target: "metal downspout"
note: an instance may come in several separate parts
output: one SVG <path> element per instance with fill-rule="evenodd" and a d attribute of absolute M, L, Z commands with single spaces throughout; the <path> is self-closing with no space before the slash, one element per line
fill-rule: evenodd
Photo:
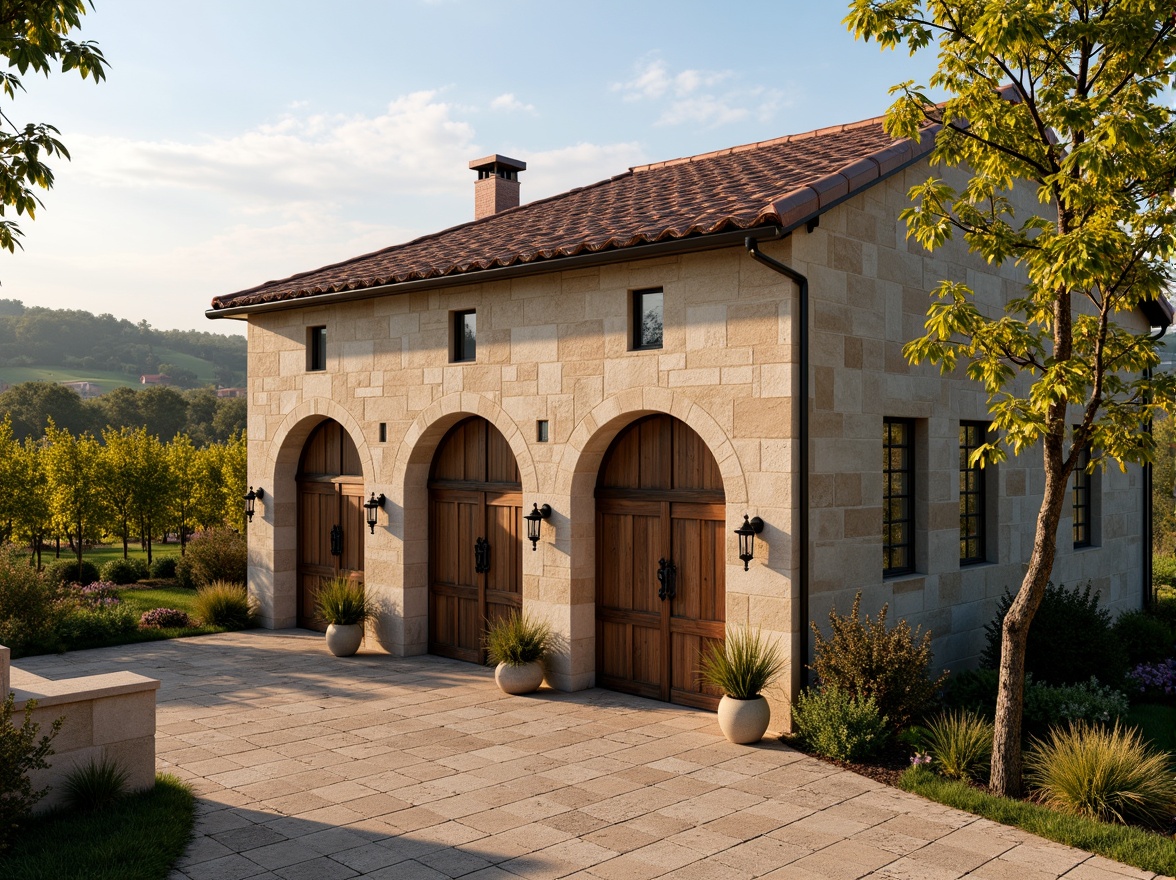
<path fill-rule="evenodd" d="M 808 646 L 810 545 L 809 510 L 810 506 L 809 425 L 809 285 L 807 277 L 781 262 L 762 253 L 758 247 L 759 239 L 749 235 L 745 240 L 745 247 L 753 259 L 792 280 L 798 287 L 798 316 L 793 326 L 799 328 L 798 383 L 800 389 L 798 460 L 796 469 L 799 473 L 799 515 L 797 519 L 797 542 L 800 549 L 799 567 L 798 615 L 800 619 L 800 671 L 802 684 L 807 678 Z M 777 230 L 775 238 L 779 238 L 782 230 Z"/>

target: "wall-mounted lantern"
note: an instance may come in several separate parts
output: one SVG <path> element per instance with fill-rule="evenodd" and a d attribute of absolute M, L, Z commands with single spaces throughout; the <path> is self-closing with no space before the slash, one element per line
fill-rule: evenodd
<path fill-rule="evenodd" d="M 384 508 L 386 499 L 384 494 L 377 495 L 373 492 L 370 499 L 362 505 L 365 510 L 366 522 L 370 529 L 373 535 L 377 522 L 377 510 Z"/>
<path fill-rule="evenodd" d="M 534 503 L 532 512 L 523 517 L 527 522 L 527 537 L 532 542 L 532 546 L 533 551 L 537 550 L 537 546 L 540 536 L 540 532 L 541 522 L 551 516 L 552 510 L 548 504 L 545 504 L 541 507 Z"/>
<path fill-rule="evenodd" d="M 244 512 L 249 522 L 251 522 L 255 512 L 255 501 L 264 497 L 264 490 L 259 487 L 256 490 L 251 486 L 248 492 L 243 496 L 244 504 Z"/>
<path fill-rule="evenodd" d="M 744 523 L 733 532 L 738 535 L 740 552 L 739 559 L 744 562 L 745 571 L 749 570 L 748 564 L 754 557 L 754 547 L 755 535 L 762 532 L 764 524 L 759 516 L 749 519 L 745 513 Z"/>

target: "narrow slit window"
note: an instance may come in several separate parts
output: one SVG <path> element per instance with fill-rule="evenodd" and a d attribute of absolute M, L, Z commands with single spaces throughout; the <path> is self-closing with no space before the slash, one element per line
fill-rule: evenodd
<path fill-rule="evenodd" d="M 307 328 L 307 371 L 324 371 L 326 367 L 326 326 L 320 326 Z"/>
<path fill-rule="evenodd" d="M 986 518 L 985 474 L 979 463 L 971 464 L 970 458 L 985 441 L 988 425 L 978 422 L 961 422 L 959 431 L 960 529 L 960 565 L 976 564 L 986 561 L 985 523 Z"/>
<path fill-rule="evenodd" d="M 454 329 L 453 362 L 470 362 L 476 360 L 476 310 L 454 312 Z"/>
<path fill-rule="evenodd" d="M 633 292 L 633 350 L 642 350 L 661 349 L 663 345 L 663 293 L 661 289 L 637 291 Z"/>
<path fill-rule="evenodd" d="M 1087 470 L 1090 463 L 1090 454 L 1089 447 L 1083 447 L 1073 473 L 1072 504 L 1073 526 L 1073 546 L 1077 548 L 1088 547 L 1092 545 L 1091 525 L 1092 527 L 1091 475 Z"/>
<path fill-rule="evenodd" d="M 536 427 L 536 436 L 537 442 L 544 443 L 549 442 L 549 424 L 548 420 L 538 420 Z"/>
<path fill-rule="evenodd" d="M 884 422 L 883 443 L 883 574 L 888 576 L 914 572 L 914 458 L 913 439 L 914 429 L 912 420 L 886 418 Z"/>

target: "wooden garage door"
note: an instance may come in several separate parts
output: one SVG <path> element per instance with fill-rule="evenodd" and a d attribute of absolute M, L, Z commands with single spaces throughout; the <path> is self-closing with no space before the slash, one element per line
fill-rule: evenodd
<path fill-rule="evenodd" d="M 343 575 L 362 581 L 365 520 L 363 506 L 364 496 L 362 475 L 357 448 L 339 423 L 328 420 L 317 427 L 305 443 L 297 475 L 298 521 L 298 577 L 297 626 L 323 631 L 327 626 L 316 617 L 315 596 L 323 579 Z"/>
<path fill-rule="evenodd" d="M 698 653 L 708 641 L 724 639 L 725 605 L 725 504 L 719 468 L 705 445 L 687 425 L 669 416 L 657 415 L 634 422 L 613 441 L 601 466 L 596 489 L 597 531 L 596 659 L 597 683 L 613 689 L 703 708 L 716 708 L 720 694 L 698 683 Z"/>
<path fill-rule="evenodd" d="M 429 484 L 429 650 L 433 653 L 478 663 L 484 658 L 481 640 L 487 622 L 521 609 L 521 486 L 516 459 L 502 435 L 488 421 L 476 417 L 462 421 L 447 433 L 433 459 Z M 480 540 L 485 542 L 480 565 L 476 548 Z"/>

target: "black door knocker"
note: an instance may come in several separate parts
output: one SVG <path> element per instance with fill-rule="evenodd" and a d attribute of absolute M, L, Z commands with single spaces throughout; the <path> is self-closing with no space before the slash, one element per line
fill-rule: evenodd
<path fill-rule="evenodd" d="M 676 567 L 672 561 L 663 558 L 659 560 L 659 568 L 657 574 L 657 578 L 660 584 L 658 592 L 658 596 L 662 601 L 674 599 L 676 594 Z"/>
<path fill-rule="evenodd" d="M 330 551 L 333 556 L 341 556 L 343 551 L 343 532 L 342 528 L 338 523 L 332 526 L 330 533 Z"/>
<path fill-rule="evenodd" d="M 485 573 L 490 571 L 490 546 L 488 541 L 482 537 L 478 537 L 475 542 L 474 552 L 475 560 L 475 573 Z"/>

